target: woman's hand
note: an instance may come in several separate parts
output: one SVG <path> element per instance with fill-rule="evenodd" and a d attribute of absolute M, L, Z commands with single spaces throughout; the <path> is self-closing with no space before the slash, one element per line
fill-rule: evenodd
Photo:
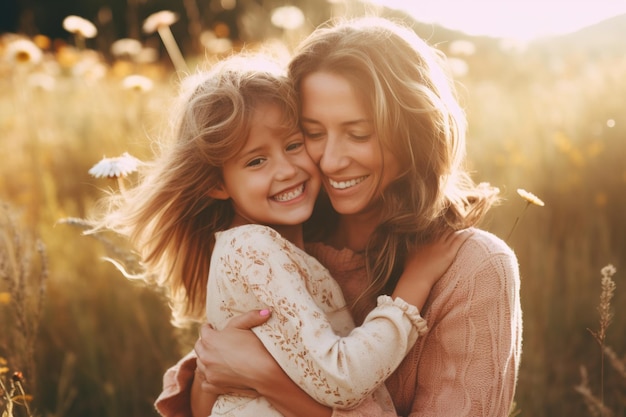
<path fill-rule="evenodd" d="M 426 245 L 421 246 L 407 257 L 404 270 L 395 288 L 392 296 L 401 298 L 407 302 L 414 305 L 421 311 L 433 285 L 441 278 L 451 265 L 463 243 L 474 233 L 468 229 L 456 231 L 450 230 L 434 241 Z"/>
<path fill-rule="evenodd" d="M 252 396 L 259 396 L 256 390 L 258 381 L 263 380 L 265 373 L 275 371 L 277 364 L 256 336 L 250 329 L 264 323 L 271 316 L 268 310 L 253 310 L 230 320 L 225 328 L 220 331 L 214 330 L 209 324 L 204 324 L 200 329 L 200 336 L 195 344 L 194 349 L 198 357 L 197 362 L 196 377 L 202 380 L 201 387 L 203 391 L 216 395 L 225 394 L 234 394 Z"/>

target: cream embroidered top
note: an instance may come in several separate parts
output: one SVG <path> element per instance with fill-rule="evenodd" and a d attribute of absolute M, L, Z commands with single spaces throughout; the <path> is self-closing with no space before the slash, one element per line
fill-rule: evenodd
<path fill-rule="evenodd" d="M 216 242 L 212 257 L 207 292 L 207 320 L 217 329 L 222 329 L 229 319 L 252 309 L 271 308 L 272 315 L 268 322 L 252 330 L 289 376 L 311 396 L 321 403 L 331 407 L 348 409 L 356 406 L 370 395 L 384 403 L 390 402 L 383 383 L 394 371 L 420 335 L 426 331 L 426 324 L 416 308 L 397 298 L 393 300 L 387 296 L 379 296 L 377 306 L 369 313 L 360 327 L 355 328 L 340 287 L 325 268 L 314 258 L 282 237 L 274 229 L 259 225 L 246 225 L 216 233 Z M 280 415 L 266 400 L 234 396 L 220 396 L 213 409 L 213 415 L 259 416 Z"/>

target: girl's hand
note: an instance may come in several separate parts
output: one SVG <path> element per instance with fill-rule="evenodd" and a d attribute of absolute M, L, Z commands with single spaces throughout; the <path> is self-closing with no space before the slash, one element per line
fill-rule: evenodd
<path fill-rule="evenodd" d="M 200 332 L 200 337 L 195 344 L 194 349 L 198 357 L 197 362 L 196 377 L 202 379 L 201 387 L 203 391 L 216 395 L 225 394 L 235 394 L 251 396 L 258 396 L 256 389 L 258 381 L 263 380 L 265 373 L 274 371 L 277 364 L 256 336 L 250 329 L 264 323 L 270 317 L 269 310 L 254 310 L 239 316 L 232 318 L 224 329 L 217 331 L 207 324 L 202 325 Z"/>
<path fill-rule="evenodd" d="M 450 267 L 463 243 L 474 233 L 470 229 L 447 232 L 438 239 L 426 245 L 420 247 L 408 256 L 403 273 L 398 282 L 392 296 L 401 298 L 421 310 L 432 287 Z"/>

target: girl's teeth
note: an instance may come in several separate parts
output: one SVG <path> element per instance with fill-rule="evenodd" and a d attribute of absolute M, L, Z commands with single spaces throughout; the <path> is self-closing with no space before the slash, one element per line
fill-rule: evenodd
<path fill-rule="evenodd" d="M 273 199 L 282 202 L 289 201 L 299 196 L 303 193 L 304 189 L 304 184 L 301 184 L 300 186 L 288 192 L 277 195 L 273 197 Z"/>
<path fill-rule="evenodd" d="M 351 181 L 342 181 L 338 182 L 331 179 L 329 179 L 329 182 L 332 187 L 336 189 L 344 189 L 352 187 L 358 184 L 364 180 L 367 176 L 364 176 L 359 178 L 350 180 Z"/>

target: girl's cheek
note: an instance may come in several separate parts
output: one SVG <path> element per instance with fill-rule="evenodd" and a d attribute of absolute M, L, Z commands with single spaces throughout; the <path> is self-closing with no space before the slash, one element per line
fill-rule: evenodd
<path fill-rule="evenodd" d="M 309 141 L 306 141 L 305 144 L 307 152 L 315 164 L 318 165 L 320 161 L 323 154 L 323 150 L 324 148 L 320 144 Z"/>

